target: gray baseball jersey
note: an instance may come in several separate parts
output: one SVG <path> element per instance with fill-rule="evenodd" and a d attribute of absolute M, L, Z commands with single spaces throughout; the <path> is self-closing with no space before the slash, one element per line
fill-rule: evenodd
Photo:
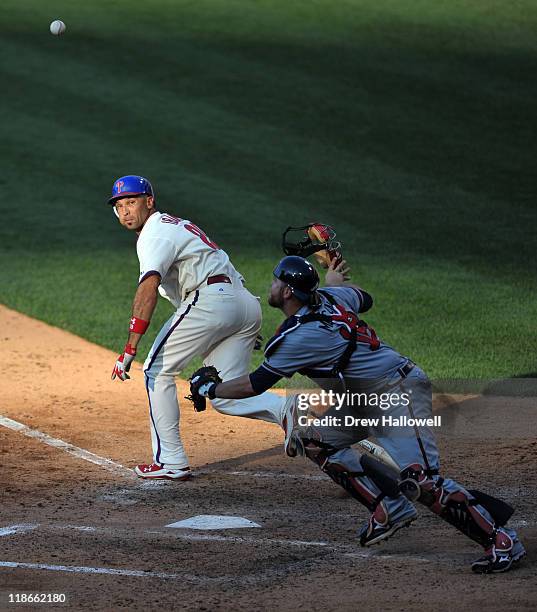
<path fill-rule="evenodd" d="M 361 312 L 363 305 L 363 294 L 351 287 L 332 287 L 322 289 L 319 293 L 321 302 L 315 313 L 329 316 L 330 321 L 321 321 L 301 322 L 301 318 L 313 311 L 309 306 L 305 306 L 285 321 L 276 334 L 267 344 L 265 351 L 265 360 L 260 367 L 273 376 L 290 377 L 297 372 L 308 376 L 322 386 L 326 386 L 323 381 L 337 363 L 348 344 L 350 335 L 350 323 L 358 321 L 357 347 L 350 358 L 344 372 L 345 378 L 363 381 L 367 385 L 391 379 L 408 360 L 403 356 L 378 338 L 374 330 L 358 319 L 357 314 Z"/>

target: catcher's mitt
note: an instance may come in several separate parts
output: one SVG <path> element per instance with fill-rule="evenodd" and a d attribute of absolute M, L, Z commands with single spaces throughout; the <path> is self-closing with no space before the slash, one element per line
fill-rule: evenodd
<path fill-rule="evenodd" d="M 285 231 L 282 238 L 282 247 L 286 255 L 296 255 L 306 258 L 313 254 L 323 268 L 328 268 L 333 261 L 336 266 L 342 260 L 341 249 L 341 243 L 335 240 L 336 234 L 332 227 L 319 223 L 312 223 L 305 226 L 299 227 L 288 227 Z M 292 242 L 288 235 L 291 231 L 292 233 L 303 232 L 296 242 Z"/>
<path fill-rule="evenodd" d="M 263 349 L 263 342 L 264 338 L 263 337 L 259 332 L 256 337 L 256 340 L 254 346 L 254 350 L 256 350 L 258 351 Z"/>
<path fill-rule="evenodd" d="M 190 395 L 184 398 L 193 402 L 195 411 L 200 412 L 206 410 L 206 398 L 215 399 L 214 391 L 217 385 L 222 382 L 217 370 L 214 366 L 205 366 L 195 371 L 190 379 Z"/>

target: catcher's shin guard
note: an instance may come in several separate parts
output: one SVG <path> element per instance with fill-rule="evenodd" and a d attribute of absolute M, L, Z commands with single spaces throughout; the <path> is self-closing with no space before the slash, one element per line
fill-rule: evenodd
<path fill-rule="evenodd" d="M 366 476 L 366 472 L 355 472 L 349 471 L 345 465 L 334 461 L 329 461 L 331 456 L 339 450 L 337 449 L 318 441 L 308 440 L 304 440 L 305 445 L 304 448 L 306 456 L 320 467 L 335 483 L 339 485 L 355 499 L 367 508 L 372 514 L 376 522 L 380 525 L 386 525 L 388 522 L 388 513 L 384 503 L 382 501 L 386 495 L 385 491 L 377 494 L 368 487 L 359 477 Z"/>
<path fill-rule="evenodd" d="M 510 551 L 514 542 L 502 528 L 513 514 L 514 510 L 510 505 L 498 499 L 476 490 L 472 490 L 468 492 L 461 490 L 449 493 L 443 489 L 444 478 L 439 477 L 435 481 L 421 464 L 412 464 L 401 472 L 400 488 L 404 494 L 411 490 L 410 499 L 420 501 L 433 512 L 452 525 L 471 539 L 482 545 L 486 550 L 492 548 L 498 553 Z M 482 511 L 479 506 L 485 509 L 492 519 L 488 518 Z"/>

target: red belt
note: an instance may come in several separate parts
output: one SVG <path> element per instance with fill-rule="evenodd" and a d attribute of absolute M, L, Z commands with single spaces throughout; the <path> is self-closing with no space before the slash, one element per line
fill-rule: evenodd
<path fill-rule="evenodd" d="M 225 283 L 232 284 L 232 282 L 230 278 L 226 275 L 222 274 L 218 275 L 216 275 L 208 277 L 207 280 L 207 285 L 209 285 L 219 283 Z"/>

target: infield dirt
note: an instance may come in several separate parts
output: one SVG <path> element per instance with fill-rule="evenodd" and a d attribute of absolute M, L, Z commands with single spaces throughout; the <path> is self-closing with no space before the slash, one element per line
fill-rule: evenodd
<path fill-rule="evenodd" d="M 69 609 L 256 610 L 345 610 L 474 609 L 484 605 L 489 610 L 535 609 L 537 605 L 537 570 L 534 551 L 537 544 L 537 483 L 532 399 L 525 398 L 493 399 L 491 406 L 515 417 L 527 436 L 481 436 L 478 420 L 472 420 L 473 436 L 439 436 L 445 474 L 508 500 L 517 508 L 513 520 L 528 550 L 528 557 L 510 574 L 491 576 L 472 576 L 468 564 L 481 553 L 478 547 L 420 507 L 420 520 L 384 544 L 367 550 L 358 546 L 356 532 L 368 513 L 329 481 L 313 464 L 283 456 L 281 430 L 267 423 L 222 416 L 210 409 L 197 415 L 186 401 L 182 403 L 182 434 L 196 475 L 190 482 L 143 482 L 125 469 L 151 459 L 146 398 L 140 365 L 133 368 L 132 380 L 121 384 L 109 380 L 116 354 L 0 306 L 0 353 L 4 369 L 0 415 L 121 465 L 111 471 L 6 427 L 0 427 L 0 490 L 2 494 L 0 521 L 0 609 L 27 609 L 9 604 L 9 593 L 65 593 Z M 165 527 L 174 521 L 205 514 L 242 516 L 261 525 L 260 529 L 197 531 Z M 481 414 L 475 398 L 442 398 L 435 401 L 436 414 Z M 179 397 L 188 394 L 185 382 L 179 381 Z"/>

